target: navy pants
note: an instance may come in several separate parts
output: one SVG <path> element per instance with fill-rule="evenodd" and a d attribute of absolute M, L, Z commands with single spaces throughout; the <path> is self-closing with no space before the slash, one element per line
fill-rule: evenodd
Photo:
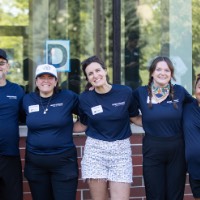
<path fill-rule="evenodd" d="M 26 151 L 25 171 L 24 172 L 29 184 L 33 200 L 76 200 L 76 193 L 78 182 L 78 172 L 77 155 L 76 148 L 74 147 L 69 150 L 63 153 L 55 155 L 36 155 Z"/>
<path fill-rule="evenodd" d="M 23 198 L 22 179 L 22 170 L 20 156 L 0 156 L 0 200 L 22 200 Z"/>
<path fill-rule="evenodd" d="M 183 200 L 184 194 L 185 183 L 186 175 L 186 166 L 184 150 L 184 142 L 182 137 L 178 136 L 166 138 L 160 138 L 147 135 L 143 138 L 143 173 L 145 185 L 146 195 L 146 200 Z"/>

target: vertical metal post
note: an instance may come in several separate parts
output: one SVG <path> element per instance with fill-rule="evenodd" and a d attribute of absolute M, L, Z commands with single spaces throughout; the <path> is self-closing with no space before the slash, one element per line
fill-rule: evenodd
<path fill-rule="evenodd" d="M 113 3 L 113 83 L 118 84 L 122 83 L 121 82 L 121 0 L 114 0 L 112 1 Z"/>

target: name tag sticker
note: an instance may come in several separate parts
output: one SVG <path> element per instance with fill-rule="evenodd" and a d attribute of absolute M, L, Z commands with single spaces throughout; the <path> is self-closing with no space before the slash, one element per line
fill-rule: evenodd
<path fill-rule="evenodd" d="M 32 105 L 28 107 L 29 111 L 29 113 L 35 112 L 39 112 L 39 105 Z"/>
<path fill-rule="evenodd" d="M 104 112 L 103 111 L 103 109 L 101 105 L 96 106 L 91 108 L 93 116 L 94 115 L 100 113 Z"/>

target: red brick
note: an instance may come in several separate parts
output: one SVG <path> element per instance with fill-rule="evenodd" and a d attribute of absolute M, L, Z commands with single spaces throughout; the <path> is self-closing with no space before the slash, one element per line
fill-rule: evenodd
<path fill-rule="evenodd" d="M 190 185 L 186 185 L 185 188 L 185 194 L 191 194 L 191 190 Z"/>
<path fill-rule="evenodd" d="M 193 196 L 190 194 L 191 195 L 186 195 L 184 196 L 184 200 L 194 200 Z"/>
<path fill-rule="evenodd" d="M 131 197 L 138 197 L 136 198 L 141 197 L 145 197 L 145 188 L 141 186 L 142 187 L 135 187 L 131 188 Z"/>
<path fill-rule="evenodd" d="M 133 155 L 132 157 L 133 163 L 133 165 L 141 165 L 142 161 L 142 155 L 135 155 L 137 156 Z"/>
<path fill-rule="evenodd" d="M 30 189 L 27 181 L 25 181 L 27 180 L 23 181 L 23 189 L 25 193 L 30 193 Z"/>
<path fill-rule="evenodd" d="M 132 145 L 131 147 L 132 151 L 132 155 L 142 155 L 142 145 L 136 145 L 138 146 L 133 145 L 135 146 Z"/>
<path fill-rule="evenodd" d="M 142 171 L 142 166 L 134 166 L 133 164 L 133 175 L 136 176 L 142 176 L 143 172 Z"/>
<path fill-rule="evenodd" d="M 86 136 L 84 135 L 82 136 L 74 136 L 74 142 L 76 146 L 84 146 L 85 144 Z"/>
<path fill-rule="evenodd" d="M 143 177 L 141 176 L 137 176 L 139 177 L 134 176 L 133 179 L 133 184 L 132 182 L 131 187 L 136 187 L 144 185 L 143 184 Z"/>
<path fill-rule="evenodd" d="M 130 138 L 131 144 L 141 144 L 142 142 L 143 135 L 141 134 L 133 134 Z"/>
<path fill-rule="evenodd" d="M 32 197 L 30 193 L 24 193 L 24 197 L 23 200 L 32 200 Z"/>
<path fill-rule="evenodd" d="M 81 189 L 88 189 L 88 185 L 84 180 L 80 179 L 78 183 L 78 188 Z"/>

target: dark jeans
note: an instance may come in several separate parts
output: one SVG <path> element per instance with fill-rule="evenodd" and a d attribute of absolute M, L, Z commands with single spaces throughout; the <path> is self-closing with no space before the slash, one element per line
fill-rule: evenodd
<path fill-rule="evenodd" d="M 0 200 L 22 200 L 23 198 L 22 179 L 22 170 L 20 156 L 0 156 Z"/>
<path fill-rule="evenodd" d="M 160 138 L 146 135 L 143 140 L 143 172 L 145 184 L 146 196 L 146 200 L 183 200 L 185 183 L 186 173 L 186 165 L 184 151 L 184 142 L 182 137 L 178 136 L 167 138 Z"/>
<path fill-rule="evenodd" d="M 78 182 L 78 172 L 77 155 L 76 148 L 74 147 L 69 150 L 63 153 L 55 155 L 36 155 L 29 152 L 26 152 L 25 172 L 25 176 L 28 180 L 32 195 L 33 200 L 76 200 L 76 193 Z"/>

